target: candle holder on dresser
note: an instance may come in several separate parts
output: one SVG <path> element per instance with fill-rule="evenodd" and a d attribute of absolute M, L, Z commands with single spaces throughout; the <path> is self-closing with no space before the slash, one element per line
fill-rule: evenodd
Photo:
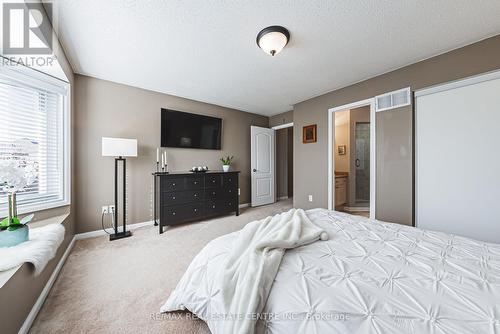
<path fill-rule="evenodd" d="M 162 151 L 164 152 L 161 152 L 161 172 L 168 172 L 167 165 L 167 158 L 166 151 Z M 156 172 L 160 172 L 160 167 L 159 169 L 160 161 L 160 152 L 161 148 L 157 148 L 156 161 Z"/>

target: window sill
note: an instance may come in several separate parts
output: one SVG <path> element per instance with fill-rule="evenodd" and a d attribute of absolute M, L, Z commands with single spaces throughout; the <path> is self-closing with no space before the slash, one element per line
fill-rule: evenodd
<path fill-rule="evenodd" d="M 32 228 L 36 228 L 44 226 L 51 224 L 61 224 L 68 218 L 69 214 L 70 213 L 66 213 L 66 214 L 56 216 L 41 220 L 34 222 L 29 226 Z M 11 277 L 15 275 L 15 274 L 22 265 L 2 272 L 0 272 L 0 288 L 1 288 L 8 282 Z"/>
<path fill-rule="evenodd" d="M 18 205 L 18 214 L 21 215 L 28 214 L 51 209 L 62 207 L 70 205 L 70 201 L 68 200 L 61 200 L 59 201 L 46 203 L 26 205 Z M 7 216 L 7 209 L 5 208 L 1 210 L 0 211 L 0 216 Z"/>

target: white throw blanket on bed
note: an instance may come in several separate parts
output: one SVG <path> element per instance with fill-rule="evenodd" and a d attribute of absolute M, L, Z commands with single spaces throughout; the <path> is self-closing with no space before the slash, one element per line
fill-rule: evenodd
<path fill-rule="evenodd" d="M 32 263 L 35 268 L 35 276 L 42 272 L 47 263 L 54 257 L 58 248 L 64 239 L 65 228 L 60 224 L 51 224 L 38 228 L 30 229 L 29 234 L 30 232 L 29 240 L 18 245 L 11 247 L 0 248 L 0 271 L 3 271 L 14 268 L 26 262 Z"/>
<path fill-rule="evenodd" d="M 305 245 L 316 241 L 320 239 L 325 240 L 329 238 L 325 231 L 312 223 L 302 209 L 292 209 L 290 211 L 247 224 L 237 235 L 229 250 L 225 260 L 224 270 L 216 275 L 214 286 L 217 291 L 209 296 L 211 305 L 217 305 L 217 314 L 229 318 L 222 321 L 217 328 L 222 329 L 221 333 L 253 333 L 256 321 L 256 315 L 262 311 L 284 254 L 285 250 Z M 161 309 L 162 312 L 178 310 L 187 308 L 196 313 L 196 311 L 183 304 L 183 292 L 187 291 L 187 286 L 192 285 L 191 281 L 197 281 L 203 278 L 203 274 L 191 264 L 174 291 Z"/>

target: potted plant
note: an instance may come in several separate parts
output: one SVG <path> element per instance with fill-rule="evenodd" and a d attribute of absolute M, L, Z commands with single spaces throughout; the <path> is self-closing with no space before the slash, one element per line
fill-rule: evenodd
<path fill-rule="evenodd" d="M 232 161 L 234 157 L 235 156 L 230 156 L 228 155 L 227 157 L 223 157 L 220 159 L 223 165 L 222 166 L 224 172 L 228 172 Z"/>
<path fill-rule="evenodd" d="M 32 214 L 23 218 L 24 219 L 19 220 L 18 217 L 11 215 L 11 202 L 13 206 L 16 200 L 12 201 L 12 196 L 14 195 L 9 195 L 9 216 L 0 222 L 0 247 L 10 247 L 15 246 L 21 243 L 29 240 L 29 229 L 27 225 L 33 218 L 35 216 Z"/>
<path fill-rule="evenodd" d="M 11 145 L 13 153 L 12 156 L 6 156 L 0 159 L 0 190 L 7 194 L 8 210 L 8 216 L 0 221 L 0 247 L 7 247 L 14 246 L 29 239 L 29 230 L 27 224 L 33 219 L 33 215 L 26 216 L 20 221 L 17 211 L 17 193 L 22 191 L 33 184 L 37 179 L 36 164 L 35 160 L 28 157 L 36 151 L 35 144 L 27 139 L 23 139 L 13 142 Z"/>

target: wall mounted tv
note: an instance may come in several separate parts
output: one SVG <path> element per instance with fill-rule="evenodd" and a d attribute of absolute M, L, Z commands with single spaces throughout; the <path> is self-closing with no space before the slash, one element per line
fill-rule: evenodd
<path fill-rule="evenodd" d="M 222 119 L 218 118 L 201 115 L 165 109 L 161 108 L 161 147 L 189 148 L 208 149 L 221 150 Z"/>

